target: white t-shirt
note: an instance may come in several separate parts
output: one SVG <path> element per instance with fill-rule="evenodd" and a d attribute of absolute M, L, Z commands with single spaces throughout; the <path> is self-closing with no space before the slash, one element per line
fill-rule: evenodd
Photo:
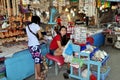
<path fill-rule="evenodd" d="M 26 25 L 26 30 L 28 38 L 28 46 L 33 46 L 40 45 L 39 41 L 35 35 L 33 33 L 36 33 L 35 34 L 42 28 L 37 24 L 33 23 L 29 25 L 30 30 L 27 28 L 29 27 L 27 26 Z M 30 31 L 34 32 L 32 33 L 29 31 L 32 30 Z"/>

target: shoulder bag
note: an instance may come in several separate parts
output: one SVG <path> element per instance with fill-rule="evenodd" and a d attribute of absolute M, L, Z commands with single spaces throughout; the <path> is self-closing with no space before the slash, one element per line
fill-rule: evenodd
<path fill-rule="evenodd" d="M 28 28 L 31 33 L 37 37 L 38 40 L 39 38 L 38 32 L 36 35 L 34 32 L 33 33 L 29 26 L 28 24 Z"/>

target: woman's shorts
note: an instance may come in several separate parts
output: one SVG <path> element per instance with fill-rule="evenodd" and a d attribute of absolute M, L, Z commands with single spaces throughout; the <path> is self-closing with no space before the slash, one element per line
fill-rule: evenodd
<path fill-rule="evenodd" d="M 40 45 L 35 45 L 37 46 L 29 46 L 28 48 L 31 54 L 33 59 L 34 59 L 35 64 L 42 63 L 42 60 L 41 49 Z"/>
<path fill-rule="evenodd" d="M 50 50 L 50 54 L 53 55 L 54 55 L 55 50 Z"/>

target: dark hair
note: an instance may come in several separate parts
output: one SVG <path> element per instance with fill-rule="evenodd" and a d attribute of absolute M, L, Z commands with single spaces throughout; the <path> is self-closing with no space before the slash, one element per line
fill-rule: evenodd
<path fill-rule="evenodd" d="M 65 28 L 67 32 L 67 28 L 64 26 L 60 26 L 59 33 L 60 34 L 61 29 L 64 28 Z"/>
<path fill-rule="evenodd" d="M 41 21 L 39 16 L 32 16 L 31 23 L 33 23 L 40 24 L 40 20 Z"/>
<path fill-rule="evenodd" d="M 62 28 L 65 28 L 67 32 L 67 28 L 65 26 L 61 26 L 59 30 L 59 33 L 58 33 L 61 37 L 61 45 L 64 46 L 65 46 L 68 40 L 67 37 L 67 35 L 61 36 L 60 32 Z"/>

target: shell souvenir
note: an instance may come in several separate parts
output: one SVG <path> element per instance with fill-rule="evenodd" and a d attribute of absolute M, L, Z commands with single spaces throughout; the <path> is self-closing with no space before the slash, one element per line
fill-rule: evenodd
<path fill-rule="evenodd" d="M 8 32 L 5 32 L 4 36 L 5 34 L 5 37 L 9 37 L 9 36 Z"/>
<path fill-rule="evenodd" d="M 10 37 L 14 36 L 12 35 L 12 31 L 9 31 L 8 33 Z"/>
<path fill-rule="evenodd" d="M 102 53 L 103 51 L 104 56 L 107 56 L 107 54 L 103 49 Z"/>
<path fill-rule="evenodd" d="M 13 31 L 13 36 L 16 36 L 16 30 Z"/>
<path fill-rule="evenodd" d="M 101 59 L 104 59 L 105 57 L 101 51 L 99 50 L 95 53 L 95 57 L 101 61 Z"/>
<path fill-rule="evenodd" d="M 105 57 L 102 51 L 99 52 L 100 58 L 104 59 Z"/>
<path fill-rule="evenodd" d="M 4 36 L 2 32 L 0 34 L 0 38 L 4 38 Z"/>

